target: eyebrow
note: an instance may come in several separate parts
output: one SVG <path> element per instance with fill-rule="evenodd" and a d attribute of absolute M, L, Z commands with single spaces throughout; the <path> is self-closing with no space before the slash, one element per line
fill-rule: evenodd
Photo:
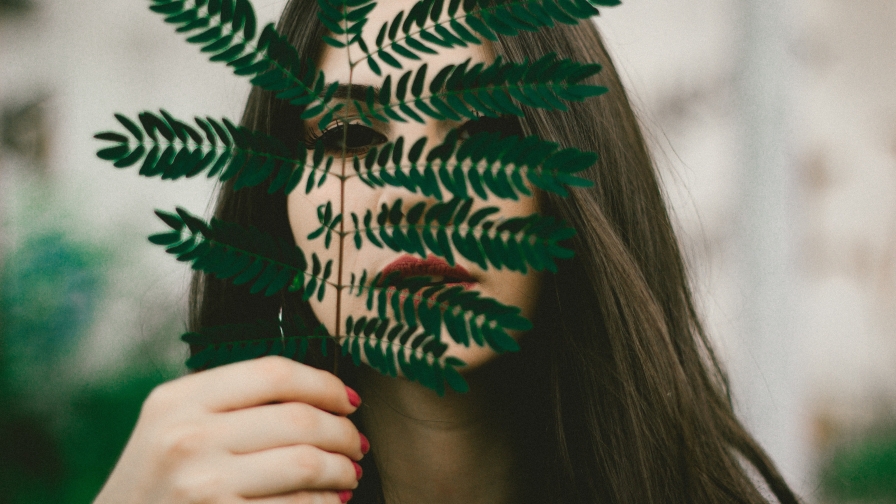
<path fill-rule="evenodd" d="M 357 100 L 363 102 L 365 101 L 367 95 L 368 89 L 372 88 L 376 96 L 379 96 L 380 90 L 379 86 L 374 86 L 354 84 L 340 84 L 333 95 L 333 98 L 342 99 L 348 99 Z"/>

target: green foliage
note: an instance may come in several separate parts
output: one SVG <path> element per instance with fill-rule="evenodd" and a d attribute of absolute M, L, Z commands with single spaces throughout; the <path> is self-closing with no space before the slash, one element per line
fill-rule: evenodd
<path fill-rule="evenodd" d="M 362 317 L 356 321 L 349 315 L 346 325 L 346 337 L 341 341 L 342 355 L 351 355 L 356 365 L 360 365 L 362 356 L 367 359 L 370 366 L 386 375 L 397 377 L 399 370 L 407 379 L 416 380 L 435 391 L 441 396 L 445 393 L 445 383 L 458 392 L 467 392 L 467 383 L 455 369 L 465 365 L 462 360 L 444 354 L 448 347 L 435 336 L 414 326 L 407 326 L 382 318 L 370 318 Z"/>
<path fill-rule="evenodd" d="M 98 301 L 105 291 L 104 272 L 111 258 L 108 250 L 97 244 L 78 240 L 71 233 L 71 221 L 59 226 L 59 212 L 47 212 L 46 204 L 53 199 L 39 193 L 41 204 L 23 212 L 24 225 L 5 227 L 10 231 L 19 226 L 23 234 L 18 242 L 9 240 L 0 252 L 0 392 L 0 503 L 45 503 L 68 501 L 62 497 L 74 483 L 69 474 L 76 462 L 66 457 L 62 449 L 66 439 L 53 426 L 61 421 L 56 405 L 67 399 L 59 390 L 68 377 L 63 371 L 71 368 L 73 354 L 93 323 Z M 45 218 L 54 221 L 50 226 L 41 223 Z"/>
<path fill-rule="evenodd" d="M 882 429 L 876 432 L 869 432 L 856 442 L 838 449 L 832 455 L 822 466 L 821 477 L 821 486 L 826 494 L 839 500 L 854 502 L 896 502 L 896 428 L 891 426 L 887 429 Z"/>
<path fill-rule="evenodd" d="M 307 194 L 323 184 L 331 173 L 334 158 L 326 155 L 324 145 L 318 142 L 311 151 L 302 142 L 292 151 L 276 138 L 234 124 L 227 119 L 194 118 L 195 128 L 162 110 L 159 114 L 144 112 L 138 115 L 139 125 L 124 115 L 115 114 L 127 132 L 106 131 L 95 135 L 97 139 L 115 143 L 98 151 L 97 155 L 119 169 L 141 164 L 139 175 L 172 180 L 206 174 L 208 178 L 216 177 L 223 182 L 235 178 L 234 189 L 252 187 L 269 181 L 268 193 L 283 190 L 288 193 L 301 185 Z M 470 192 L 486 200 L 490 193 L 500 198 L 517 199 L 519 195 L 531 195 L 528 184 L 540 189 L 567 196 L 564 185 L 590 187 L 592 182 L 575 175 L 593 165 L 597 158 L 594 153 L 559 148 L 558 144 L 532 136 L 521 138 L 513 136 L 503 137 L 497 132 L 480 132 L 461 142 L 455 132 L 430 151 L 425 160 L 420 160 L 427 143 L 425 138 L 418 139 L 405 154 L 404 138 L 373 148 L 364 159 L 354 157 L 352 164 L 358 178 L 371 187 L 394 186 L 442 199 L 443 188 L 456 198 L 470 198 Z"/>
<path fill-rule="evenodd" d="M 0 502 L 14 504 L 90 503 L 94 500 L 119 457 L 134 427 L 143 402 L 154 386 L 176 377 L 144 366 L 126 367 L 122 372 L 78 389 L 69 395 L 58 394 L 54 399 L 55 412 L 41 411 L 27 405 L 27 399 L 11 402 L 3 398 L 0 419 Z"/>
<path fill-rule="evenodd" d="M 92 244 L 78 242 L 63 230 L 45 229 L 29 233 L 17 248 L 5 252 L 0 271 L 0 343 L 6 343 L 8 355 L 17 355 L 27 361 L 47 365 L 69 357 L 78 340 L 92 320 L 95 304 L 102 295 L 104 288 L 103 265 L 109 262 L 108 252 Z"/>
<path fill-rule="evenodd" d="M 574 229 L 557 222 L 553 217 L 536 215 L 495 220 L 486 219 L 500 211 L 495 207 L 485 207 L 471 212 L 473 198 L 455 198 L 447 202 L 439 202 L 428 206 L 425 202 L 418 202 L 405 212 L 402 199 L 398 199 L 390 206 L 384 203 L 376 215 L 368 209 L 362 217 L 351 213 L 355 230 L 350 232 L 356 248 L 360 249 L 365 240 L 377 247 L 418 255 L 424 259 L 431 254 L 443 257 L 452 267 L 455 263 L 455 251 L 464 258 L 474 262 L 484 270 L 490 266 L 526 273 L 528 269 L 556 271 L 555 257 L 567 258 L 572 256 L 572 251 L 561 246 L 561 242 L 575 235 Z M 325 233 L 329 244 L 333 232 L 339 234 L 337 229 L 342 217 L 331 215 L 331 205 L 327 204 L 325 209 L 319 213 L 321 227 L 309 235 L 310 239 Z"/>
<path fill-rule="evenodd" d="M 526 331 L 532 328 L 531 323 L 520 314 L 521 310 L 517 307 L 505 305 L 491 298 L 481 297 L 478 292 L 458 286 L 433 285 L 428 276 L 401 278 L 391 275 L 384 277 L 378 274 L 370 278 L 365 270 L 358 278 L 353 273 L 348 285 L 349 291 L 359 297 L 366 297 L 367 309 L 376 311 L 380 319 L 387 319 L 390 312 L 396 321 L 404 321 L 410 326 L 419 325 L 432 334 L 440 335 L 444 324 L 450 337 L 458 343 L 468 347 L 472 341 L 481 346 L 489 346 L 498 353 L 519 350 L 516 341 L 508 335 L 508 331 Z"/>
<path fill-rule="evenodd" d="M 552 27 L 555 22 L 571 24 L 600 14 L 594 5 L 617 5 L 618 1 L 567 0 L 561 3 L 541 0 L 525 0 L 500 3 L 478 0 L 450 0 L 447 6 L 447 19 L 442 19 L 444 1 L 429 0 L 417 3 L 406 15 L 404 11 L 399 12 L 391 22 L 384 23 L 379 30 L 375 42 L 375 49 L 370 49 L 360 36 L 360 30 L 349 31 L 353 36 L 348 43 L 359 45 L 371 70 L 379 76 L 382 72 L 378 61 L 399 70 L 403 67 L 393 53 L 412 60 L 419 60 L 429 54 L 436 54 L 438 49 L 481 44 L 483 39 L 497 41 L 496 33 L 507 36 L 514 36 L 523 31 L 533 32 L 545 27 Z M 347 46 L 344 42 L 325 39 L 327 43 L 337 48 Z"/>
<path fill-rule="evenodd" d="M 361 271 L 344 280 L 341 266 L 345 241 L 426 257 L 434 254 L 453 266 L 460 257 L 481 267 L 519 271 L 557 270 L 557 262 L 573 255 L 565 243 L 576 231 L 547 215 L 499 216 L 495 205 L 473 210 L 474 200 L 532 198 L 534 188 L 567 196 L 570 187 L 590 187 L 591 181 L 579 175 L 595 163 L 598 155 L 569 148 L 532 136 L 524 138 L 486 131 L 463 136 L 456 130 L 427 152 L 426 139 L 400 139 L 372 147 L 366 154 L 331 156 L 332 146 L 324 144 L 286 146 L 282 141 L 224 120 L 195 118 L 192 126 L 163 110 L 158 114 L 143 111 L 135 121 L 116 114 L 125 132 L 104 131 L 95 138 L 112 143 L 97 154 L 121 169 L 139 164 L 141 176 L 175 179 L 205 174 L 232 183 L 235 190 L 266 184 L 268 192 L 315 191 L 331 176 L 343 185 L 354 176 L 371 188 L 398 187 L 431 199 L 406 207 L 402 199 L 362 213 L 344 213 L 344 201 L 328 201 L 316 210 L 320 226 L 307 237 L 330 247 L 338 241 L 338 259 L 326 261 L 258 231 L 214 219 L 207 223 L 179 208 L 176 213 L 156 212 L 170 230 L 150 236 L 150 240 L 199 271 L 249 286 L 251 292 L 270 296 L 289 288 L 308 300 L 334 294 L 339 307 L 345 294 L 364 298 L 371 315 L 350 314 L 335 322 L 336 334 L 296 321 L 260 321 L 250 325 L 207 328 L 182 338 L 199 350 L 187 363 L 196 370 L 275 353 L 301 361 L 313 343 L 326 353 L 333 344 L 358 365 L 363 361 L 384 374 L 416 380 L 442 394 L 447 388 L 465 392 L 466 384 L 457 370 L 464 362 L 447 355 L 443 332 L 457 344 L 486 346 L 498 352 L 519 350 L 510 332 L 532 329 L 519 309 L 443 280 Z M 506 61 L 498 57 L 490 64 L 463 63 L 429 71 L 428 64 L 384 79 L 378 90 L 368 86 L 359 100 L 351 83 L 330 82 L 270 24 L 257 33 L 256 17 L 248 0 L 152 0 L 151 7 L 204 51 L 280 99 L 300 108 L 303 121 L 315 118 L 324 130 L 352 100 L 363 124 L 435 120 L 459 121 L 524 115 L 526 108 L 566 111 L 570 104 L 606 93 L 606 88 L 589 83 L 601 65 L 576 62 L 549 53 L 532 61 Z M 423 0 L 379 27 L 373 48 L 362 37 L 376 3 L 371 0 L 318 0 L 318 20 L 331 31 L 322 41 L 348 53 L 350 68 L 365 62 L 376 75 L 383 75 L 383 66 L 402 70 L 398 56 L 417 61 L 438 51 L 584 20 L 598 13 L 597 6 L 617 5 L 618 0 Z M 352 99 L 336 98 L 338 90 L 348 88 Z"/>
<path fill-rule="evenodd" d="M 472 119 L 479 115 L 497 117 L 503 114 L 518 116 L 525 115 L 518 103 L 529 107 L 564 111 L 569 110 L 564 101 L 579 101 L 606 93 L 607 87 L 581 84 L 583 80 L 601 71 L 601 66 L 596 64 L 583 64 L 558 58 L 552 52 L 533 62 L 505 62 L 499 55 L 491 65 L 476 64 L 470 67 L 468 61 L 458 65 L 449 65 L 438 71 L 428 87 L 424 87 L 429 65 L 424 64 L 416 71 L 406 71 L 393 86 L 391 76 L 386 77 L 378 94 L 369 88 L 363 105 L 356 101 L 355 108 L 360 111 L 360 117 L 368 123 L 373 119 L 385 122 L 392 120 L 402 122 L 409 120 L 424 123 L 426 116 L 439 120 L 468 118 Z"/>
<path fill-rule="evenodd" d="M 343 48 L 360 41 L 367 20 L 366 16 L 376 7 L 376 2 L 369 0 L 322 0 L 318 2 L 319 9 L 318 18 L 335 36 L 343 36 L 345 43 L 329 36 L 324 36 L 324 42 L 336 48 Z"/>
<path fill-rule="evenodd" d="M 43 180 L 39 189 L 32 190 L 28 182 L 13 185 L 26 205 L 18 209 L 16 200 L 8 203 L 10 221 L 4 222 L 5 239 L 0 251 L 0 502 L 7 504 L 91 503 L 118 459 L 134 426 L 143 401 L 154 386 L 177 375 L 157 367 L 163 359 L 156 351 L 169 345 L 159 345 L 154 328 L 142 326 L 123 338 L 156 339 L 119 369 L 86 374 L 77 350 L 88 338 L 98 319 L 102 321 L 101 301 L 110 295 L 109 272 L 121 259 L 116 252 L 122 245 L 82 236 L 83 224 L 60 210 L 57 197 Z"/>
<path fill-rule="evenodd" d="M 208 178 L 216 177 L 223 182 L 235 178 L 234 189 L 256 186 L 270 180 L 269 193 L 283 190 L 289 193 L 303 181 L 306 194 L 325 182 L 332 166 L 333 158 L 324 156 L 324 145 L 319 145 L 311 152 L 301 143 L 293 153 L 279 139 L 234 124 L 226 118 L 220 121 L 210 118 L 194 118 L 197 129 L 161 110 L 160 114 L 145 112 L 138 114 L 140 126 L 126 116 L 115 114 L 130 135 L 109 131 L 97 134 L 94 138 L 116 143 L 99 151 L 98 156 L 113 163 L 116 168 L 126 168 L 141 163 L 139 175 L 172 180 L 200 175 L 204 172 Z"/>
<path fill-rule="evenodd" d="M 490 194 L 503 199 L 517 199 L 519 195 L 531 195 L 528 185 L 564 196 L 568 194 L 564 186 L 590 187 L 593 183 L 575 175 L 593 165 L 597 160 L 596 154 L 575 149 L 559 149 L 558 144 L 532 136 L 521 138 L 513 136 L 503 137 L 498 132 L 480 132 L 461 142 L 455 132 L 448 135 L 445 141 L 431 150 L 424 163 L 419 161 L 426 144 L 425 137 L 416 141 L 404 157 L 404 138 L 371 149 L 363 162 L 357 157 L 353 158 L 353 168 L 359 178 L 371 187 L 393 186 L 402 188 L 441 200 L 443 188 L 455 198 L 471 198 L 471 192 L 480 198 L 487 199 Z"/>
<path fill-rule="evenodd" d="M 190 43 L 201 45 L 201 52 L 210 53 L 210 61 L 222 62 L 233 68 L 236 75 L 251 77 L 252 84 L 267 90 L 278 92 L 277 97 L 294 105 L 307 105 L 321 98 L 321 102 L 305 111 L 314 113 L 303 118 L 311 117 L 324 110 L 338 111 L 342 106 L 330 107 L 326 104 L 336 87 L 324 88 L 324 75 L 314 71 L 313 62 L 301 58 L 289 42 L 279 34 L 273 24 L 267 25 L 256 38 L 256 16 L 250 0 L 153 0 L 150 9 L 165 16 L 165 21 L 178 27 L 177 32 L 192 34 L 186 39 Z"/>
<path fill-rule="evenodd" d="M 248 0 L 152 0 L 151 10 L 165 16 L 165 22 L 178 26 L 176 32 L 191 34 L 188 38 L 188 42 L 201 45 L 202 52 L 209 53 L 211 61 L 222 61 L 233 67 L 238 75 L 254 74 L 268 66 L 268 62 L 263 52 L 275 35 L 274 27 L 268 26 L 263 31 L 256 47 L 251 45 L 256 35 L 257 21 L 253 7 Z"/>
<path fill-rule="evenodd" d="M 327 341 L 329 337 L 323 325 L 310 329 L 302 320 L 296 320 L 291 324 L 285 324 L 276 320 L 260 320 L 250 324 L 236 324 L 203 328 L 201 332 L 192 332 L 182 335 L 181 339 L 188 344 L 203 347 L 201 351 L 192 356 L 185 364 L 191 369 L 199 369 L 252 359 L 265 355 L 279 355 L 299 361 L 303 360 L 312 341 L 316 341 L 320 346 L 322 354 L 327 355 Z"/>
<path fill-rule="evenodd" d="M 300 249 L 252 228 L 244 229 L 234 224 L 214 219 L 209 224 L 179 208 L 175 214 L 159 211 L 155 212 L 172 230 L 149 236 L 150 242 L 167 247 L 166 251 L 182 262 L 191 262 L 192 268 L 225 279 L 230 279 L 234 285 L 250 284 L 250 293 L 270 296 L 288 287 L 293 291 L 301 291 L 306 301 L 316 295 L 319 300 L 323 300 L 328 280 L 332 273 L 333 260 L 322 263 L 317 254 L 312 254 L 310 266 L 305 255 Z"/>

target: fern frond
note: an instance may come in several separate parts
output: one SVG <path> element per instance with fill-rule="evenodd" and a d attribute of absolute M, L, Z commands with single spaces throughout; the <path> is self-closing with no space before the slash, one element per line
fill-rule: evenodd
<path fill-rule="evenodd" d="M 268 188 L 269 194 L 283 189 L 288 195 L 304 178 L 306 194 L 323 184 L 329 175 L 333 157 L 325 157 L 324 144 L 317 144 L 310 159 L 305 145 L 300 143 L 293 153 L 281 141 L 271 136 L 236 125 L 226 119 L 219 121 L 212 118 L 194 118 L 195 127 L 173 117 L 163 109 L 160 114 L 141 112 L 138 117 L 140 125 L 119 113 L 115 116 L 130 135 L 113 132 L 98 133 L 95 138 L 116 143 L 97 152 L 98 157 L 113 162 L 114 167 L 125 168 L 141 163 L 139 175 L 172 180 L 184 177 L 193 177 L 205 172 L 209 178 L 216 177 L 223 182 L 235 177 L 234 190 L 261 184 L 274 176 Z"/>
<path fill-rule="evenodd" d="M 343 218 L 342 214 L 334 215 L 332 201 L 319 206 L 317 210 L 318 216 L 318 221 L 322 224 L 320 228 L 312 232 L 307 236 L 308 240 L 313 240 L 318 238 L 323 235 L 325 248 L 329 249 L 331 244 L 334 233 L 339 234 L 339 226 Z"/>
<path fill-rule="evenodd" d="M 217 33 L 226 31 L 227 36 L 235 37 L 242 32 L 242 40 L 252 40 L 255 36 L 257 25 L 257 19 L 251 3 L 247 0 L 195 0 L 191 1 L 179 0 L 152 0 L 151 10 L 164 16 L 167 23 L 178 25 L 177 32 L 186 32 L 212 29 L 216 31 L 207 33 L 203 38 L 219 40 Z M 190 40 L 194 43 L 203 43 L 198 40 Z M 210 49 L 205 52 L 215 52 Z"/>
<path fill-rule="evenodd" d="M 405 11 L 399 12 L 393 20 L 382 25 L 375 40 L 375 47 L 371 51 L 361 39 L 360 45 L 365 57 L 350 63 L 355 66 L 365 59 L 373 72 L 381 76 L 380 62 L 397 69 L 403 68 L 395 55 L 418 61 L 424 54 L 436 54 L 439 48 L 465 47 L 469 45 L 480 45 L 483 40 L 497 41 L 497 35 L 514 36 L 523 31 L 534 32 L 546 27 L 552 27 L 555 23 L 574 24 L 599 14 L 595 5 L 617 5 L 619 0 L 569 0 L 563 1 L 541 0 L 518 0 L 496 4 L 490 1 L 471 1 L 451 0 L 447 9 L 447 20 L 442 15 L 443 1 L 423 0 L 414 5 L 405 16 Z"/>
<path fill-rule="evenodd" d="M 499 212 L 497 207 L 485 207 L 471 213 L 473 199 L 454 199 L 447 202 L 440 202 L 429 206 L 424 202 L 418 202 L 405 211 L 403 201 L 399 198 L 390 206 L 384 203 L 376 215 L 369 209 L 362 217 L 354 213 L 350 213 L 355 229 L 343 233 L 351 236 L 357 249 L 366 241 L 377 247 L 427 257 L 430 253 L 442 257 L 451 265 L 455 264 L 454 253 L 474 262 L 483 270 L 493 267 L 526 273 L 530 268 L 536 271 L 546 270 L 557 272 L 555 258 L 570 258 L 574 253 L 559 243 L 575 235 L 575 230 L 552 217 L 535 214 L 529 216 L 492 220 L 486 218 Z M 339 234 L 338 228 L 342 215 L 332 215 L 332 204 L 328 203 L 318 210 L 320 227 L 308 236 L 309 241 L 325 233 L 328 247 L 332 233 Z"/>
<path fill-rule="evenodd" d="M 573 255 L 561 243 L 576 234 L 570 226 L 540 214 L 499 219 L 497 206 L 473 210 L 474 199 L 532 197 L 532 187 L 568 196 L 567 186 L 589 187 L 592 183 L 579 174 L 596 163 L 597 155 L 539 139 L 481 133 L 462 139 L 455 129 L 423 159 L 427 140 L 419 139 L 405 153 L 404 138 L 370 149 L 364 158 L 352 158 L 354 173 L 333 173 L 341 185 L 342 199 L 318 207 L 319 228 L 309 234 L 308 239 L 322 238 L 328 250 L 335 234 L 339 244 L 338 260 L 325 260 L 257 230 L 214 219 L 208 223 L 178 207 L 176 213 L 155 212 L 170 229 L 148 239 L 195 269 L 269 296 L 287 289 L 322 301 L 330 288 L 336 289 L 335 337 L 322 325 L 312 329 L 296 319 L 214 327 L 181 336 L 199 350 L 186 364 L 196 370 L 269 354 L 302 360 L 313 343 L 325 354 L 336 346 L 357 365 L 363 360 L 387 376 L 403 375 L 444 395 L 446 386 L 463 393 L 468 386 L 456 369 L 465 363 L 447 354 L 443 331 L 457 344 L 487 346 L 499 353 L 520 349 L 509 333 L 533 328 L 518 307 L 506 305 L 450 280 L 436 282 L 432 278 L 353 274 L 346 285 L 343 268 L 344 241 L 351 238 L 358 249 L 366 239 L 374 246 L 424 257 L 438 255 L 453 265 L 457 256 L 487 267 L 522 272 L 557 269 L 556 260 Z M 524 107 L 566 111 L 570 104 L 608 91 L 585 81 L 602 70 L 599 64 L 583 64 L 549 54 L 532 61 L 452 64 L 427 75 L 428 65 L 386 78 L 379 88 L 367 87 L 366 95 L 334 98 L 346 86 L 327 80 L 312 58 L 305 58 L 271 23 L 260 30 L 250 0 L 150 0 L 150 7 L 203 52 L 278 98 L 302 109 L 299 119 L 327 124 L 353 101 L 362 122 L 453 120 L 524 115 Z M 96 154 L 120 168 L 140 165 L 140 176 L 175 179 L 203 174 L 233 183 L 234 190 L 268 184 L 268 192 L 291 191 L 303 184 L 306 194 L 324 185 L 334 161 L 324 144 L 289 146 L 272 137 L 223 120 L 197 118 L 189 124 L 164 112 L 143 112 L 134 120 L 116 114 L 125 131 L 105 131 L 95 137 L 109 143 Z M 535 31 L 561 23 L 573 24 L 597 14 L 597 6 L 618 4 L 620 0 L 422 0 L 381 26 L 374 44 L 362 36 L 375 0 L 318 0 L 318 18 L 329 31 L 323 42 L 348 51 L 349 72 L 364 61 L 379 76 L 387 66 L 403 71 L 398 56 L 415 60 L 439 50 Z M 401 199 L 361 214 L 344 212 L 345 182 L 352 176 L 371 187 L 400 187 L 438 201 L 405 206 Z M 367 317 L 342 316 L 342 293 L 366 299 Z"/>
<path fill-rule="evenodd" d="M 367 16 L 377 4 L 372 0 L 318 0 L 319 11 L 318 18 L 336 37 L 342 36 L 344 40 L 339 40 L 326 35 L 322 38 L 325 43 L 336 48 L 344 48 L 361 40 L 362 31 L 367 21 Z"/>
<path fill-rule="evenodd" d="M 246 324 L 234 324 L 204 328 L 199 332 L 190 332 L 182 335 L 181 340 L 191 345 L 200 347 L 200 350 L 190 357 L 186 363 L 187 367 L 194 370 L 206 369 L 268 355 L 278 355 L 302 362 L 312 342 L 320 344 L 322 353 L 326 356 L 328 339 L 333 341 L 322 324 L 312 329 L 299 319 L 295 319 L 292 323 L 288 324 L 275 320 L 261 320 Z"/>
<path fill-rule="evenodd" d="M 208 223 L 178 207 L 177 213 L 155 212 L 172 230 L 156 234 L 149 237 L 150 242 L 166 247 L 166 251 L 182 262 L 190 262 L 193 269 L 217 276 L 222 279 L 230 279 L 234 285 L 251 284 L 250 292 L 254 294 L 261 293 L 269 297 L 287 287 L 292 291 L 300 291 L 306 301 L 316 294 L 318 301 L 323 299 L 332 272 L 333 260 L 322 263 L 317 254 L 312 254 L 310 266 L 302 250 L 276 239 L 254 228 L 244 229 L 237 225 L 216 219 Z"/>
<path fill-rule="evenodd" d="M 223 62 L 232 67 L 237 75 L 251 75 L 265 69 L 271 64 L 264 57 L 264 51 L 276 33 L 271 24 L 261 31 L 261 35 L 256 43 L 257 19 L 254 9 L 249 0 L 153 0 L 149 9 L 166 17 L 165 22 L 177 26 L 176 32 L 189 34 L 187 42 L 202 45 L 201 52 L 210 53 L 210 61 Z"/>
<path fill-rule="evenodd" d="M 448 347 L 434 335 L 417 327 L 395 323 L 387 319 L 362 317 L 357 320 L 350 316 L 346 319 L 346 335 L 340 340 L 343 355 L 350 355 L 357 366 L 364 357 L 369 365 L 383 374 L 394 377 L 399 376 L 399 370 L 409 380 L 416 381 L 444 396 L 446 382 L 454 390 L 462 393 L 468 390 L 467 383 L 455 368 L 466 365 L 462 360 L 444 354 Z"/>
<path fill-rule="evenodd" d="M 360 365 L 363 359 L 382 374 L 395 377 L 401 372 L 407 379 L 419 382 L 441 395 L 445 394 L 445 383 L 457 392 L 466 392 L 469 386 L 456 369 L 466 364 L 455 357 L 443 356 L 448 347 L 433 336 L 416 327 L 397 324 L 389 320 L 362 317 L 357 320 L 350 316 L 346 320 L 346 334 L 339 337 L 330 336 L 322 324 L 313 329 L 297 318 L 292 321 L 262 320 L 244 324 L 234 324 L 204 328 L 199 332 L 189 332 L 182 335 L 181 341 L 200 348 L 186 363 L 188 369 L 201 370 L 269 355 L 278 355 L 302 362 L 312 344 L 319 345 L 321 353 L 326 357 L 329 341 L 335 342 L 344 356 L 349 354 L 356 365 Z"/>
<path fill-rule="evenodd" d="M 474 196 L 485 199 L 491 194 L 504 199 L 517 199 L 520 195 L 532 196 L 528 185 L 566 197 L 569 193 L 564 186 L 591 187 L 594 183 L 576 175 L 590 168 L 598 159 L 597 154 L 572 148 L 561 149 L 557 143 L 544 140 L 536 136 L 523 137 L 509 136 L 503 137 L 499 132 L 481 132 L 461 141 L 456 130 L 447 135 L 443 142 L 430 150 L 424 162 L 420 161 L 427 139 L 422 138 L 414 143 L 405 155 L 404 138 L 371 149 L 363 161 L 357 157 L 352 160 L 356 176 L 370 187 L 391 186 L 443 200 L 442 188 L 454 197 L 464 199 Z"/>
<path fill-rule="evenodd" d="M 267 189 L 270 194 L 281 189 L 290 194 L 304 179 L 304 191 L 308 193 L 325 183 L 335 158 L 325 155 L 324 144 L 316 144 L 309 162 L 307 148 L 301 143 L 293 153 L 276 138 L 234 124 L 227 119 L 195 118 L 196 128 L 162 110 L 160 114 L 145 112 L 138 115 L 140 126 L 120 113 L 115 116 L 126 129 L 126 134 L 110 131 L 97 134 L 94 138 L 115 143 L 99 150 L 96 155 L 120 168 L 141 164 L 140 175 L 168 179 L 196 176 L 204 172 L 223 181 L 236 177 L 234 189 L 259 185 L 276 173 Z M 403 138 L 371 149 L 363 161 L 354 157 L 353 166 L 357 176 L 370 187 L 394 186 L 442 199 L 443 187 L 454 197 L 467 198 L 475 195 L 486 200 L 490 193 L 501 198 L 515 199 L 522 195 L 531 195 L 527 182 L 535 187 L 566 196 L 565 186 L 591 187 L 591 181 L 574 175 L 594 165 L 597 154 L 570 148 L 560 150 L 558 144 L 533 136 L 522 138 L 511 136 L 503 137 L 497 132 L 480 132 L 461 142 L 455 131 L 429 153 L 425 162 L 419 162 L 427 140 L 421 137 L 405 154 Z"/>
<path fill-rule="evenodd" d="M 479 115 L 494 117 L 505 115 L 523 116 L 524 112 L 514 101 L 529 107 L 564 111 L 569 110 L 565 102 L 576 102 L 608 92 L 606 87 L 587 84 L 581 84 L 583 80 L 600 72 L 600 64 L 582 64 L 550 53 L 532 62 L 505 62 L 499 54 L 489 66 L 481 63 L 470 66 L 469 60 L 459 65 L 448 65 L 439 70 L 430 83 L 427 95 L 424 91 L 428 65 L 424 64 L 415 71 L 410 70 L 401 75 L 393 86 L 391 75 L 386 77 L 378 94 L 370 87 L 363 103 L 353 102 L 362 119 L 370 125 L 374 119 L 385 122 L 392 120 L 403 122 L 410 120 L 423 123 L 426 115 L 437 120 L 473 119 Z"/>
<path fill-rule="evenodd" d="M 302 58 L 286 38 L 279 34 L 273 24 L 268 24 L 256 39 L 257 17 L 249 0 L 153 0 L 150 9 L 165 16 L 165 21 L 176 26 L 178 32 L 189 34 L 187 42 L 202 45 L 201 52 L 211 53 L 210 60 L 225 63 L 233 68 L 236 75 L 251 77 L 252 84 L 277 93 L 278 98 L 298 106 L 307 106 L 301 117 L 306 120 L 324 112 L 330 117 L 342 108 L 342 104 L 329 105 L 330 100 L 339 83 L 325 84 L 325 74 L 316 71 L 312 60 Z"/>
<path fill-rule="evenodd" d="M 481 346 L 487 345 L 497 352 L 516 351 L 520 348 L 507 331 L 529 331 L 532 327 L 531 322 L 521 315 L 520 308 L 503 304 L 492 298 L 482 297 L 479 292 L 458 286 L 433 285 L 428 277 L 400 278 L 394 274 L 387 277 L 378 274 L 371 279 L 365 270 L 359 277 L 352 273 L 347 292 L 358 297 L 366 296 L 367 310 L 375 310 L 379 318 L 386 319 L 391 311 L 394 320 L 413 326 L 419 326 L 429 333 L 440 337 L 443 323 L 450 337 L 457 343 L 468 346 L 473 342 Z"/>

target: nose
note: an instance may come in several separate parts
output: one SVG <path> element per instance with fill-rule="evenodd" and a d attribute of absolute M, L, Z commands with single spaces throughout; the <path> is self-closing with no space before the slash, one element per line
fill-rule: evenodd
<path fill-rule="evenodd" d="M 402 216 L 408 213 L 410 209 L 419 203 L 425 203 L 424 208 L 428 208 L 440 201 L 435 194 L 425 194 L 418 186 L 417 191 L 411 191 L 403 187 L 386 186 L 381 191 L 375 208 L 372 209 L 375 216 L 380 215 L 380 212 L 387 212 L 388 220 L 394 223 L 399 217 L 399 210 Z M 443 199 L 446 193 L 442 191 Z M 400 206 L 396 206 L 400 199 Z"/>

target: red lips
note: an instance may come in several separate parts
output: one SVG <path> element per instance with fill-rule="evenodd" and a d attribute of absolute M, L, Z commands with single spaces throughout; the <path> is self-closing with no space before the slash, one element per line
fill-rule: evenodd
<path fill-rule="evenodd" d="M 404 255 L 386 266 L 382 272 L 384 278 L 395 271 L 403 278 L 423 276 L 433 277 L 435 283 L 447 286 L 462 285 L 466 290 L 471 288 L 478 282 L 466 269 L 459 265 L 451 266 L 442 258 L 435 256 L 430 256 L 425 259 L 409 255 Z"/>

